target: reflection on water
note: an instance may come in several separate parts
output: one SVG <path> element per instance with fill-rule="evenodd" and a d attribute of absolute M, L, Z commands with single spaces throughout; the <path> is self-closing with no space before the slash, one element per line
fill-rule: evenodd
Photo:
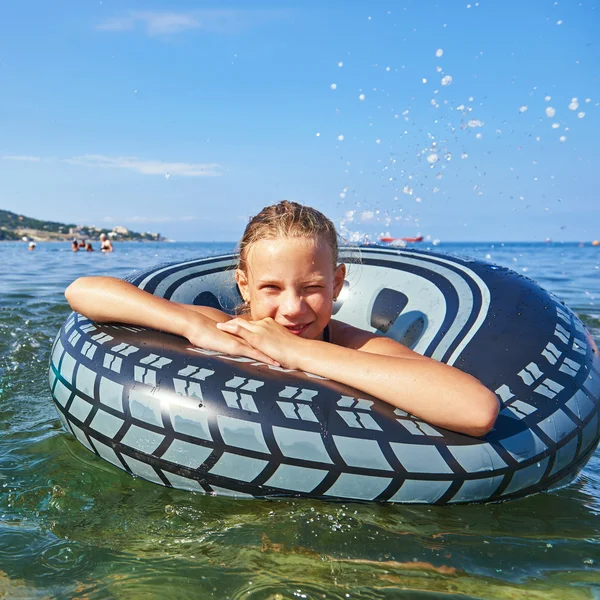
<path fill-rule="evenodd" d="M 600 522 L 600 455 L 598 451 L 577 482 L 562 490 L 502 504 L 444 507 L 326 503 L 306 500 L 253 501 L 204 496 L 163 488 L 133 478 L 95 457 L 62 431 L 47 388 L 46 375 L 49 350 L 55 334 L 69 312 L 61 292 L 74 277 L 85 274 L 124 275 L 152 264 L 232 250 L 233 244 L 121 244 L 113 255 L 74 254 L 57 244 L 39 244 L 35 254 L 24 252 L 23 245 L 7 243 L 0 247 L 3 302 L 0 308 L 0 563 L 0 597 L 147 598 L 396 598 L 439 597 L 443 594 L 463 598 L 590 598 L 600 585 Z M 590 326 L 597 342 L 600 338 L 599 251 L 570 245 L 473 245 L 435 248 L 480 257 L 509 266 L 540 282 L 568 303 Z"/>

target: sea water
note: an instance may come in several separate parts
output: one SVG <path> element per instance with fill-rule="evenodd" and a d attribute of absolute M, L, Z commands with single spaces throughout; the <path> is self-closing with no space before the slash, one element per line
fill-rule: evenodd
<path fill-rule="evenodd" d="M 72 252 L 68 243 L 41 243 L 30 253 L 22 242 L 0 244 L 0 598 L 233 598 L 237 599 L 362 598 L 600 598 L 600 450 L 596 453 L 575 483 L 561 490 L 498 504 L 435 507 L 324 502 L 308 500 L 244 500 L 205 496 L 165 488 L 134 478 L 92 454 L 61 428 L 47 385 L 48 354 L 55 335 L 70 312 L 62 292 L 76 276 L 105 274 L 120 277 L 160 262 L 182 260 L 232 251 L 232 243 L 117 243 L 114 254 Z M 462 254 L 502 264 L 528 276 L 566 301 L 600 342 L 600 247 L 574 244 L 477 244 L 442 244 L 434 250 Z"/>

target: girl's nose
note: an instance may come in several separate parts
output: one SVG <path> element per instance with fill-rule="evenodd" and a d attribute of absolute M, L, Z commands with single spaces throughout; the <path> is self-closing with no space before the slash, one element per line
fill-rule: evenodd
<path fill-rule="evenodd" d="M 301 314 L 303 312 L 304 304 L 304 300 L 302 296 L 294 292 L 285 293 L 280 304 L 280 310 L 285 316 L 290 317 Z"/>

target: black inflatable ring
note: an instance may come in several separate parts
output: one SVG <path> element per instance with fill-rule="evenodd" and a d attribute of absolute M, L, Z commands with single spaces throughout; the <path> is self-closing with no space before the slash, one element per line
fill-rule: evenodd
<path fill-rule="evenodd" d="M 325 499 L 438 504 L 505 500 L 564 485 L 575 477 L 593 453 L 600 435 L 600 362 L 595 345 L 579 319 L 557 299 L 523 276 L 487 263 L 425 252 L 363 247 L 359 263 L 351 265 L 347 281 L 335 307 L 337 319 L 393 337 L 422 353 L 471 373 L 497 394 L 503 406 L 495 427 L 483 440 L 436 428 L 385 403 L 330 380 L 196 348 L 176 336 L 124 325 L 99 325 L 73 312 L 59 332 L 52 351 L 49 377 L 53 396 L 64 427 L 92 452 L 132 474 L 162 485 L 200 492 L 255 497 L 300 496 Z M 234 255 L 156 267 L 129 279 L 136 285 L 152 293 L 179 302 L 212 305 L 231 312 L 240 300 L 233 282 Z M 357 256 L 357 249 L 342 249 L 342 260 Z"/>

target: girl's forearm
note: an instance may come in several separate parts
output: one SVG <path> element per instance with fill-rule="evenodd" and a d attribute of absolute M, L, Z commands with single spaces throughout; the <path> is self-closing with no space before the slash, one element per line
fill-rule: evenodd
<path fill-rule="evenodd" d="M 67 288 L 65 294 L 72 308 L 93 320 L 99 322 L 119 322 L 146 327 L 181 336 L 196 346 L 233 355 L 243 356 L 269 364 L 279 364 L 270 357 L 233 336 L 217 329 L 216 323 L 229 318 L 218 310 L 198 307 L 190 308 L 184 305 L 154 296 L 124 281 L 109 277 L 85 277 L 77 280 Z"/>
<path fill-rule="evenodd" d="M 473 377 L 454 368 L 430 359 L 412 359 L 374 354 L 350 349 L 318 341 L 306 340 L 306 346 L 298 357 L 298 368 L 345 384 L 367 393 L 435 425 L 475 436 L 485 435 L 492 427 L 498 412 L 499 404 L 496 396 Z"/>
<path fill-rule="evenodd" d="M 71 308 L 97 322 L 118 322 L 147 327 L 179 335 L 185 336 L 190 319 L 191 312 L 181 305 L 155 296 L 119 279 L 108 277 L 81 277 L 74 282 L 64 291 Z"/>

